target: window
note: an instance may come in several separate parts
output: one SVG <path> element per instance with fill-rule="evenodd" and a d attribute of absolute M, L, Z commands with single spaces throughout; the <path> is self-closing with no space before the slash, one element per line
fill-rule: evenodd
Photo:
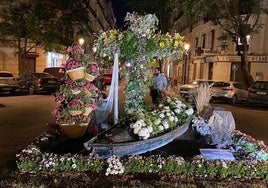
<path fill-rule="evenodd" d="M 206 38 L 206 34 L 203 34 L 202 37 L 202 48 L 205 48 Z"/>
<path fill-rule="evenodd" d="M 214 49 L 215 33 L 215 29 L 211 30 L 211 41 L 210 50 L 213 51 Z"/>
<path fill-rule="evenodd" d="M 199 47 L 198 46 L 198 38 L 199 37 L 195 38 L 195 48 Z"/>

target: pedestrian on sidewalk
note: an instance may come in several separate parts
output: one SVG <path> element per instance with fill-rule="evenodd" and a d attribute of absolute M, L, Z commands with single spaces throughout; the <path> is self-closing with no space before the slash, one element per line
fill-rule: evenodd
<path fill-rule="evenodd" d="M 155 71 L 153 75 L 153 83 L 150 89 L 150 93 L 152 100 L 154 106 L 159 104 L 165 95 L 165 92 L 167 88 L 167 80 L 166 76 L 162 73 L 160 72 L 160 68 L 158 67 L 153 71 Z"/>

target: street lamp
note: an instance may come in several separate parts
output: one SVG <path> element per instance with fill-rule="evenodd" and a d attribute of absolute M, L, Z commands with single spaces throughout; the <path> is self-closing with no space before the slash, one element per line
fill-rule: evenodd
<path fill-rule="evenodd" d="M 184 64 L 183 69 L 184 67 L 183 71 L 184 69 L 183 74 L 183 84 L 186 84 L 187 80 L 187 73 L 188 75 L 187 71 L 188 73 L 187 68 L 188 54 L 190 48 L 190 44 L 186 43 L 184 45 L 185 54 L 184 52 Z"/>
<path fill-rule="evenodd" d="M 83 45 L 85 41 L 84 38 L 80 38 L 79 37 L 78 42 L 80 45 L 81 47 Z"/>

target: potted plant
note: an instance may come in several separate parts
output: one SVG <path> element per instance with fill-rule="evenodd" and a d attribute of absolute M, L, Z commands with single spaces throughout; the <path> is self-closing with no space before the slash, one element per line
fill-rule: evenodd
<path fill-rule="evenodd" d="M 95 62 L 90 62 L 86 67 L 85 79 L 91 82 L 99 75 L 99 71 L 98 66 Z"/>
<path fill-rule="evenodd" d="M 95 108 L 96 98 L 98 95 L 98 90 L 96 86 L 85 78 L 84 76 L 80 76 L 80 78 L 73 79 L 69 71 L 75 69 L 83 67 L 85 71 L 87 66 L 88 68 L 88 71 L 96 73 L 98 72 L 97 67 L 93 66 L 86 62 L 88 58 L 83 53 L 83 49 L 79 46 L 72 45 L 74 46 L 68 48 L 69 58 L 63 66 L 65 69 L 66 74 L 68 74 L 59 89 L 55 94 L 55 100 L 60 103 L 60 106 L 56 107 L 52 111 L 55 117 L 56 122 L 60 127 L 61 131 L 70 138 L 78 137 L 83 135 L 88 125 L 91 120 L 92 112 Z M 80 134 L 76 133 L 79 132 Z M 92 70 L 89 69 L 92 68 Z"/>
<path fill-rule="evenodd" d="M 73 81 L 84 78 L 85 74 L 86 67 L 85 66 L 86 62 L 85 62 L 87 59 L 84 54 L 84 49 L 79 45 L 74 44 L 74 45 L 71 46 L 67 48 L 67 51 L 69 55 L 69 59 L 63 65 L 63 66 L 65 69 L 67 74 Z"/>

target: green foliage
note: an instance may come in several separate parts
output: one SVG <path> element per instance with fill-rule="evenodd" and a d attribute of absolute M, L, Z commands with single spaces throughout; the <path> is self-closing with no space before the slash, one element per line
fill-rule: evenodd
<path fill-rule="evenodd" d="M 134 59 L 138 55 L 137 52 L 137 42 L 138 42 L 136 38 L 133 34 L 134 33 L 128 32 L 124 32 L 122 37 L 121 48 L 121 53 L 120 55 L 128 61 Z"/>
<path fill-rule="evenodd" d="M 0 24 L 1 41 L 12 47 L 20 48 L 20 49 L 26 51 L 36 46 L 41 45 L 47 50 L 52 50 L 61 52 L 64 50 L 76 40 L 77 33 L 81 33 L 89 36 L 93 31 L 91 27 L 88 23 L 90 23 L 90 18 L 88 13 L 89 1 L 55 1 L 51 0 L 47 1 L 31 0 L 18 0 L 14 1 L 6 0 L 0 1 L 0 17 L 4 19 Z M 23 44 L 18 47 L 20 39 L 21 40 L 27 43 L 28 48 L 26 49 Z"/>

